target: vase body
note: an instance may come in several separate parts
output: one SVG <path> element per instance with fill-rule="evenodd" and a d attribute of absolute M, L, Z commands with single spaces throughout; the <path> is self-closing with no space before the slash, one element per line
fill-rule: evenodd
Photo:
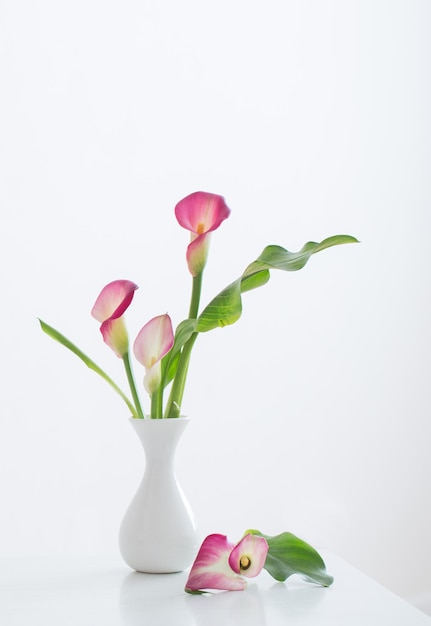
<path fill-rule="evenodd" d="M 130 421 L 143 446 L 146 460 L 144 475 L 137 491 L 126 512 L 120 528 L 119 539 L 120 552 L 126 563 L 136 571 L 150 573 L 168 573 L 182 571 L 191 565 L 197 553 L 199 545 L 199 538 L 191 509 L 176 478 L 174 466 L 175 453 L 178 442 L 190 419 L 181 417 L 169 419 L 131 419 Z"/>

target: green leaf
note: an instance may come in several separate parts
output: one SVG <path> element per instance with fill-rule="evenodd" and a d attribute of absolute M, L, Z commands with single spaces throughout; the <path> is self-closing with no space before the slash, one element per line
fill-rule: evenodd
<path fill-rule="evenodd" d="M 227 287 L 210 302 L 198 318 L 197 323 L 197 332 L 206 332 L 215 328 L 221 327 L 235 323 L 240 318 L 242 311 L 241 288 L 241 279 L 239 279 Z"/>
<path fill-rule="evenodd" d="M 241 293 L 257 288 L 264 285 L 269 281 L 270 277 L 270 273 L 268 269 L 264 269 L 266 270 L 259 271 L 248 276 L 241 276 Z"/>
<path fill-rule="evenodd" d="M 215 328 L 235 323 L 240 317 L 242 313 L 242 302 L 241 293 L 257 288 L 267 283 L 270 276 L 270 270 L 277 269 L 288 271 L 296 271 L 302 269 L 312 255 L 323 250 L 336 245 L 359 242 L 356 238 L 348 235 L 336 235 L 328 238 L 319 243 L 307 242 L 299 252 L 290 252 L 278 245 L 270 245 L 265 248 L 259 257 L 246 268 L 241 277 L 227 287 L 210 302 L 198 318 L 196 330 L 200 332 L 206 332 Z"/>
<path fill-rule="evenodd" d="M 93 361 L 86 355 L 73 343 L 58 331 L 41 320 L 39 319 L 40 326 L 45 333 L 53 339 L 57 341 L 62 345 L 67 348 L 77 356 L 92 370 L 102 377 L 121 397 L 127 405 L 133 416 L 138 419 L 138 415 L 136 409 L 131 402 L 123 392 L 109 376 Z"/>
<path fill-rule="evenodd" d="M 168 353 L 162 360 L 162 385 L 164 389 L 167 385 L 171 382 L 175 376 L 177 370 L 180 357 L 180 352 L 177 352 L 173 357 Z"/>
<path fill-rule="evenodd" d="M 326 573 L 326 566 L 322 558 L 315 549 L 308 544 L 291 533 L 285 532 L 276 536 L 267 536 L 257 530 L 249 530 L 244 534 L 254 534 L 265 538 L 268 543 L 268 552 L 264 567 L 272 577 L 279 581 L 284 581 L 293 574 L 297 574 L 310 581 L 325 586 L 330 586 L 334 578 Z"/>
<path fill-rule="evenodd" d="M 319 243 L 311 242 L 307 242 L 299 252 L 290 252 L 280 246 L 274 245 L 270 245 L 266 247 L 256 261 L 255 261 L 247 267 L 243 275 L 247 275 L 252 274 L 263 269 L 278 269 L 288 271 L 296 271 L 302 269 L 312 255 L 323 250 L 336 245 L 351 243 L 358 243 L 357 239 L 348 235 L 338 235 L 327 238 Z"/>

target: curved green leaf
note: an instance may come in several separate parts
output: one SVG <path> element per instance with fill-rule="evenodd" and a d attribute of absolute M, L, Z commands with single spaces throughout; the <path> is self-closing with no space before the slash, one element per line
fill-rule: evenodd
<path fill-rule="evenodd" d="M 227 287 L 214 298 L 207 306 L 198 318 L 197 323 L 197 332 L 206 332 L 215 328 L 221 327 L 235 323 L 240 318 L 242 311 L 241 288 L 241 279 L 239 279 Z"/>
<path fill-rule="evenodd" d="M 39 322 L 42 329 L 46 334 L 67 348 L 77 356 L 92 370 L 102 377 L 121 397 L 126 403 L 134 418 L 138 418 L 137 410 L 132 403 L 123 392 L 109 376 L 93 361 L 86 355 L 74 344 L 58 331 L 41 320 L 40 318 Z"/>
<path fill-rule="evenodd" d="M 256 260 L 250 264 L 239 278 L 216 296 L 207 306 L 198 318 L 196 330 L 200 332 L 206 332 L 215 328 L 232 324 L 240 318 L 242 311 L 242 301 L 241 294 L 252 289 L 262 286 L 268 282 L 271 269 L 278 269 L 286 271 L 296 271 L 302 269 L 312 255 L 332 246 L 349 243 L 358 243 L 357 239 L 348 235 L 338 235 L 327 238 L 319 243 L 307 242 L 299 252 L 290 252 L 280 246 L 274 245 L 267 246 Z"/>
<path fill-rule="evenodd" d="M 246 292 L 264 285 L 269 281 L 270 277 L 270 273 L 268 269 L 262 269 L 264 270 L 248 275 L 243 275 L 240 280 L 241 280 L 241 284 L 240 289 L 242 293 Z"/>
<path fill-rule="evenodd" d="M 272 577 L 279 581 L 284 581 L 293 574 L 297 574 L 310 581 L 325 586 L 330 586 L 333 582 L 333 577 L 327 574 L 326 570 L 326 566 L 322 558 L 316 550 L 311 546 L 291 533 L 285 532 L 276 536 L 267 536 L 257 530 L 249 530 L 244 534 L 254 534 L 265 538 L 268 543 L 268 552 L 264 567 Z"/>
<path fill-rule="evenodd" d="M 299 252 L 290 252 L 280 246 L 274 245 L 267 246 L 256 260 L 247 267 L 243 275 L 248 275 L 264 269 L 279 269 L 287 271 L 296 271 L 302 269 L 312 255 L 325 249 L 338 245 L 349 243 L 358 243 L 357 239 L 348 235 L 337 235 L 327 238 L 319 243 L 311 242 L 307 242 Z"/>

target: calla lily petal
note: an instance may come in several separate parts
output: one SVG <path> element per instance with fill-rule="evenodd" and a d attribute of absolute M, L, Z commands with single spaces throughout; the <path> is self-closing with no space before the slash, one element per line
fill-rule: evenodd
<path fill-rule="evenodd" d="M 174 342 L 174 335 L 172 327 L 172 323 L 169 315 L 165 314 L 151 319 L 140 331 L 135 340 L 133 348 L 136 359 L 146 368 L 146 375 L 144 379 L 144 386 L 150 395 L 158 388 L 161 378 L 161 360 L 169 351 L 172 347 Z"/>
<path fill-rule="evenodd" d="M 134 344 L 134 353 L 138 361 L 147 369 L 151 367 L 164 356 L 171 349 L 174 339 L 171 320 L 168 314 L 164 314 L 153 318 L 141 329 L 136 338 Z"/>
<path fill-rule="evenodd" d="M 127 353 L 129 344 L 127 331 L 122 316 L 132 301 L 135 290 L 139 287 L 134 283 L 127 280 L 116 280 L 105 286 L 100 293 L 92 309 L 91 314 L 97 321 L 101 322 L 100 329 L 105 343 L 114 351 L 117 356 L 121 358 Z"/>
<path fill-rule="evenodd" d="M 157 390 L 160 384 L 161 380 L 161 361 L 157 361 L 153 366 L 146 370 L 146 373 L 143 380 L 144 387 L 147 392 L 150 396 Z"/>
<path fill-rule="evenodd" d="M 264 538 L 256 535 L 246 534 L 243 538 L 232 550 L 229 556 L 229 564 L 234 572 L 251 578 L 257 576 L 261 571 L 264 566 L 268 550 L 268 543 Z"/>
<path fill-rule="evenodd" d="M 224 219 L 230 215 L 230 210 L 227 206 L 223 197 L 215 194 L 199 191 L 191 194 L 181 200 L 175 207 L 175 215 L 180 225 L 186 229 L 198 235 L 212 231 L 218 228 Z"/>
<path fill-rule="evenodd" d="M 127 280 L 116 280 L 105 286 L 100 293 L 92 309 L 91 314 L 96 320 L 102 323 L 107 320 L 119 318 L 123 314 L 130 304 L 133 298 L 134 292 L 138 287 L 135 283 Z"/>
<path fill-rule="evenodd" d="M 236 575 L 231 568 L 229 564 L 229 556 L 235 544 L 230 543 L 225 535 L 217 534 L 212 534 L 207 537 L 202 544 L 190 572 L 185 588 L 189 592 L 197 592 L 208 589 L 221 590 L 243 590 L 247 584 L 242 577 Z"/>
<path fill-rule="evenodd" d="M 100 329 L 105 342 L 115 353 L 118 357 L 122 358 L 127 353 L 129 345 L 128 335 L 124 320 L 122 317 L 115 319 L 109 319 L 102 323 Z"/>
<path fill-rule="evenodd" d="M 189 269 L 191 274 L 195 276 L 202 272 L 206 264 L 211 236 L 210 232 L 197 236 L 188 246 L 186 256 Z"/>

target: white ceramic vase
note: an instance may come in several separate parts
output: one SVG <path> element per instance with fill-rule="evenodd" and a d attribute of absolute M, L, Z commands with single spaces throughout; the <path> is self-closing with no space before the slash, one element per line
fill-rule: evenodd
<path fill-rule="evenodd" d="M 125 515 L 120 528 L 119 539 L 120 552 L 126 563 L 136 571 L 150 573 L 169 573 L 181 571 L 190 566 L 196 556 L 199 546 L 199 538 L 191 509 L 175 476 L 174 459 L 177 444 L 190 419 L 185 417 L 166 419 L 131 419 L 130 421 L 144 448 L 146 462 L 143 479 Z"/>

